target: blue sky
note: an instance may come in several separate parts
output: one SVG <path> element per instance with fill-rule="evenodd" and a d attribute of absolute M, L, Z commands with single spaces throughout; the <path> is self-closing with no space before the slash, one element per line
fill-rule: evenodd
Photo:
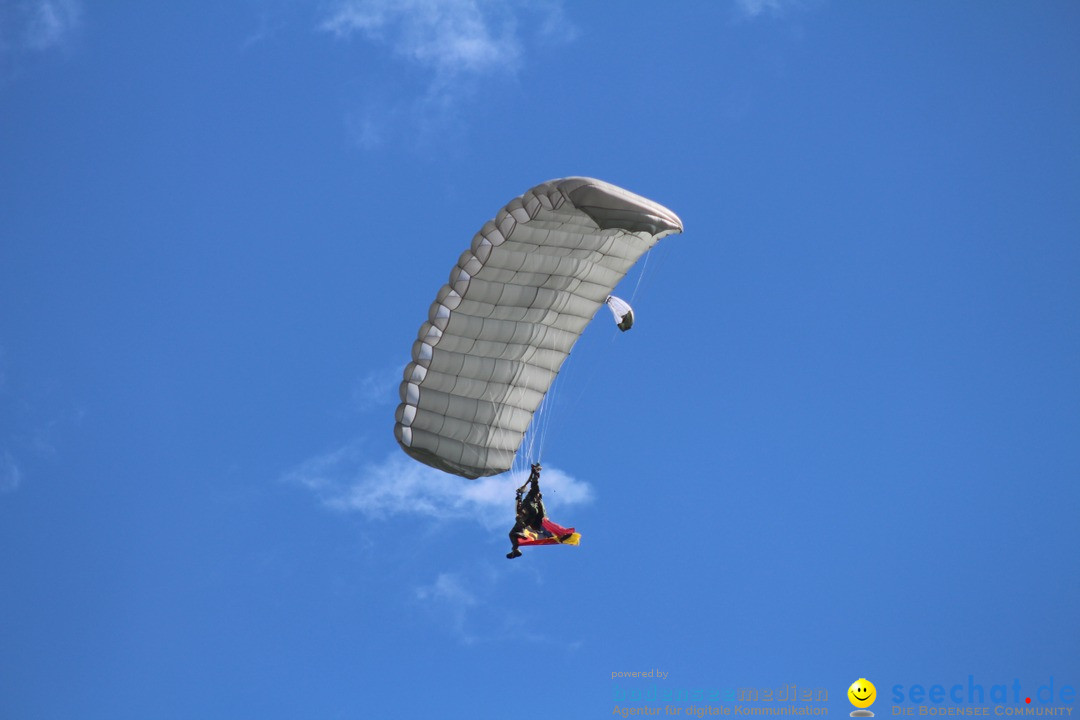
<path fill-rule="evenodd" d="M 877 715 L 892 714 L 892 687 L 958 683 L 1080 686 L 1080 7 L 1071 2 L 839 2 L 593 3 L 445 0 L 153 4 L 18 0 L 0 5 L 0 716 L 16 718 L 220 718 L 505 717 L 527 705 L 535 716 L 608 717 L 627 688 L 827 687 L 831 716 L 849 712 L 845 689 L 862 676 L 878 685 Z M 506 202 L 541 181 L 571 175 L 597 176 L 665 204 L 681 216 L 687 232 L 664 240 L 618 290 L 638 311 L 634 331 L 618 335 L 603 309 L 560 376 L 543 450 L 550 514 L 584 534 L 581 547 L 534 548 L 512 564 L 505 559 L 515 477 L 468 484 L 409 461 L 391 435 L 399 375 L 429 303 L 474 232 Z M 612 679 L 612 672 L 668 671 L 667 680 Z"/>

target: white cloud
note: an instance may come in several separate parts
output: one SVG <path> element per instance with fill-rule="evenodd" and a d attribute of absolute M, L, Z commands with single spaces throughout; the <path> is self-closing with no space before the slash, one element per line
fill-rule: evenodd
<path fill-rule="evenodd" d="M 386 140 L 389 130 L 394 124 L 393 116 L 399 114 L 394 109 L 385 107 L 377 110 L 373 106 L 361 111 L 351 113 L 346 120 L 347 131 L 350 138 L 355 145 L 364 150 L 372 150 L 382 145 Z"/>
<path fill-rule="evenodd" d="M 264 9 L 259 15 L 255 29 L 241 42 L 241 50 L 247 50 L 261 43 L 272 40 L 283 27 L 282 23 L 273 19 L 272 15 L 269 11 Z"/>
<path fill-rule="evenodd" d="M 467 584 L 460 574 L 443 572 L 439 574 L 431 585 L 423 586 L 416 589 L 416 598 L 427 606 L 439 619 L 440 624 L 451 629 L 464 643 L 472 643 L 477 639 L 467 628 L 468 614 L 479 602 L 477 597 L 468 589 Z"/>
<path fill-rule="evenodd" d="M 285 474 L 283 480 L 310 488 L 326 508 L 342 513 L 356 513 L 368 519 L 406 518 L 428 523 L 433 528 L 448 522 L 475 522 L 496 533 L 503 543 L 514 518 L 514 490 L 525 482 L 526 471 L 469 481 L 420 464 L 397 450 L 383 460 L 374 462 L 365 458 L 361 442 L 354 442 L 331 452 L 311 458 Z M 491 602 L 488 598 L 500 595 L 499 588 L 509 578 L 542 584 L 541 572 L 529 563 L 502 559 L 502 547 L 494 564 L 484 560 L 466 560 L 467 566 L 451 571 L 440 570 L 430 582 L 413 584 L 411 591 L 417 608 L 440 629 L 464 644 L 497 641 L 526 642 L 572 650 L 579 644 L 539 632 L 522 609 Z M 591 502 L 593 495 L 590 485 L 552 467 L 546 467 L 541 475 L 546 507 L 556 521 L 571 521 L 571 513 L 562 514 L 566 508 Z"/>
<path fill-rule="evenodd" d="M 377 463 L 365 462 L 357 442 L 332 452 L 309 459 L 285 475 L 286 480 L 311 488 L 328 508 L 340 511 L 355 512 L 374 518 L 401 516 L 425 517 L 434 521 L 467 520 L 478 522 L 487 528 L 500 528 L 513 518 L 514 490 L 524 482 L 526 473 L 507 473 L 498 476 L 469 480 L 445 473 L 417 462 L 398 452 Z M 545 468 L 542 478 L 546 505 L 558 520 L 558 508 L 588 503 L 593 497 L 591 486 L 555 468 Z"/>
<path fill-rule="evenodd" d="M 76 0 L 35 0 L 24 5 L 26 21 L 24 32 L 24 39 L 27 47 L 36 50 L 46 50 L 63 44 L 80 24 L 82 13 L 81 4 Z"/>
<path fill-rule="evenodd" d="M 520 60 L 522 51 L 512 16 L 504 12 L 502 4 L 477 0 L 344 0 L 319 27 L 342 39 L 358 33 L 370 42 L 389 45 L 395 53 L 433 70 L 440 76 L 499 72 L 515 68 Z"/>
<path fill-rule="evenodd" d="M 354 382 L 352 390 L 353 406 L 358 410 L 366 410 L 376 407 L 384 407 L 388 405 L 395 405 L 399 402 L 397 390 L 402 378 L 403 365 L 395 365 L 378 370 L 371 371 Z"/>
<path fill-rule="evenodd" d="M 0 493 L 12 492 L 18 488 L 21 483 L 22 478 L 22 474 L 12 455 L 6 451 L 0 452 Z"/>
<path fill-rule="evenodd" d="M 552 43 L 573 40 L 578 33 L 562 11 L 561 0 L 339 0 L 319 24 L 319 29 L 343 41 L 359 40 L 421 71 L 422 91 L 406 83 L 385 84 L 385 64 L 380 63 L 376 82 L 364 83 L 365 94 L 347 120 L 349 134 L 359 148 L 369 151 L 404 138 L 421 147 L 434 141 L 447 146 L 446 138 L 456 132 L 464 106 L 462 100 L 473 96 L 481 86 L 480 80 L 495 77 L 512 78 L 524 64 L 529 42 Z"/>
<path fill-rule="evenodd" d="M 27 59 L 37 54 L 66 49 L 82 23 L 82 0 L 0 0 L 0 87 L 12 80 L 21 76 L 21 67 Z"/>
<path fill-rule="evenodd" d="M 560 653 L 574 651 L 580 647 L 580 641 L 568 641 L 557 630 L 553 633 L 537 627 L 534 615 L 527 609 L 490 600 L 505 596 L 504 583 L 510 582 L 518 589 L 530 582 L 538 588 L 545 586 L 543 576 L 528 564 L 519 562 L 509 565 L 503 560 L 498 568 L 489 563 L 474 565 L 471 569 L 438 573 L 434 582 L 415 588 L 415 599 L 424 612 L 437 624 L 440 630 L 448 633 L 464 644 L 491 642 L 527 643 L 534 646 L 546 646 Z"/>
<path fill-rule="evenodd" d="M 747 17 L 754 18 L 764 14 L 767 14 L 773 17 L 782 17 L 792 8 L 798 6 L 799 0 L 736 0 L 739 8 L 743 15 Z"/>
<path fill-rule="evenodd" d="M 431 599 L 450 603 L 456 606 L 471 606 L 477 604 L 477 598 L 467 589 L 459 576 L 451 573 L 440 573 L 432 585 L 417 588 L 417 597 L 424 600 Z"/>

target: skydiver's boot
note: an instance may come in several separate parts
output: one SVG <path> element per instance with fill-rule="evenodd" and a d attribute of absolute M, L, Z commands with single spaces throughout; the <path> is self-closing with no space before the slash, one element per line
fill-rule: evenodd
<path fill-rule="evenodd" d="M 511 552 L 506 555 L 507 559 L 513 559 L 521 556 L 522 554 L 520 550 L 516 547 L 514 547 Z"/>

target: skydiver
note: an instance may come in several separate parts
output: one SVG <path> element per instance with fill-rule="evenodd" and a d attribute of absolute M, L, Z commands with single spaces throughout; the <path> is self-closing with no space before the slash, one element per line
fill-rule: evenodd
<path fill-rule="evenodd" d="M 505 556 L 509 559 L 519 558 L 522 554 L 519 548 L 519 539 L 523 537 L 526 530 L 530 530 L 535 534 L 542 533 L 542 522 L 546 515 L 541 493 L 539 487 L 539 478 L 542 467 L 538 462 L 531 465 L 531 472 L 527 481 L 516 490 L 516 522 L 509 534 L 512 545 L 512 551 Z M 531 484 L 531 487 L 523 499 L 523 493 Z"/>

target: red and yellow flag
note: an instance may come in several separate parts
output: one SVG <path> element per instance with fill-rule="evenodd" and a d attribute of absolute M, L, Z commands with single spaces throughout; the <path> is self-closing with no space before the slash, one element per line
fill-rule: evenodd
<path fill-rule="evenodd" d="M 545 518 L 541 522 L 541 529 L 525 528 L 519 536 L 518 544 L 521 546 L 563 544 L 575 546 L 579 544 L 581 535 L 572 528 L 565 528 Z"/>

